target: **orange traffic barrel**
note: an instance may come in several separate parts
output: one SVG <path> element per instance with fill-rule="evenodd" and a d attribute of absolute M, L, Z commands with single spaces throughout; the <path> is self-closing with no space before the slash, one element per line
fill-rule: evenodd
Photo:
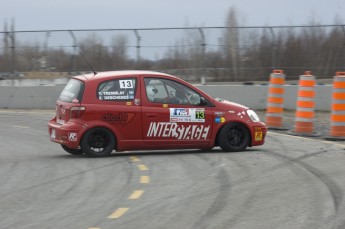
<path fill-rule="evenodd" d="M 332 103 L 331 108 L 330 127 L 329 136 L 326 137 L 326 139 L 333 140 L 345 140 L 345 72 L 336 72 L 336 76 L 334 77 L 333 84 Z"/>
<path fill-rule="evenodd" d="M 283 126 L 284 94 L 285 75 L 283 74 L 283 70 L 274 70 L 270 75 L 270 81 L 268 90 L 268 94 L 266 110 L 266 122 L 265 122 L 268 127 L 268 128 L 275 129 L 287 129 Z"/>
<path fill-rule="evenodd" d="M 315 115 L 314 111 L 315 105 L 315 76 L 311 75 L 311 71 L 306 71 L 305 74 L 300 76 L 299 81 L 297 96 L 296 108 L 295 117 L 295 123 L 294 130 L 289 132 L 290 134 L 304 136 L 315 136 L 320 135 L 314 131 L 314 119 Z"/>

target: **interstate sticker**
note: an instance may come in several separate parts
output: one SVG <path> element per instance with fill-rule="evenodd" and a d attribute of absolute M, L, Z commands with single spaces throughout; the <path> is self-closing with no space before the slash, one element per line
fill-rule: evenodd
<path fill-rule="evenodd" d="M 149 138 L 174 138 L 182 140 L 190 140 L 194 139 L 199 140 L 206 140 L 210 129 L 210 125 L 206 126 L 200 124 L 190 125 L 183 125 L 172 122 L 151 122 L 146 136 Z"/>
<path fill-rule="evenodd" d="M 170 122 L 205 122 L 205 112 L 204 108 L 170 108 Z"/>

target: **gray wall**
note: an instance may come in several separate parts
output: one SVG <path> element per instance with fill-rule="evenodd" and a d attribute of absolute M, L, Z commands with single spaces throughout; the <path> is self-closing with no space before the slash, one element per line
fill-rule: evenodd
<path fill-rule="evenodd" d="M 197 86 L 201 89 L 213 97 L 217 97 L 226 99 L 235 102 L 240 103 L 254 109 L 266 109 L 266 104 L 268 89 L 268 85 L 230 85 L 214 86 L 206 85 L 204 86 Z M 332 89 L 332 85 L 317 85 L 315 88 L 316 94 L 315 100 L 316 104 L 315 110 L 330 111 L 331 107 Z M 298 86 L 294 85 L 285 85 L 284 102 L 284 108 L 294 110 L 296 105 Z"/>
<path fill-rule="evenodd" d="M 0 109 L 55 109 L 55 102 L 64 86 L 60 85 L 58 86 L 0 86 Z M 254 109 L 265 109 L 267 96 L 268 86 L 266 85 L 196 85 L 211 96 L 222 98 L 248 106 Z M 329 111 L 331 106 L 332 85 L 327 85 L 323 86 L 319 85 L 316 88 L 316 110 L 320 110 Z M 297 89 L 297 85 L 285 85 L 284 108 L 289 109 L 295 109 Z"/>

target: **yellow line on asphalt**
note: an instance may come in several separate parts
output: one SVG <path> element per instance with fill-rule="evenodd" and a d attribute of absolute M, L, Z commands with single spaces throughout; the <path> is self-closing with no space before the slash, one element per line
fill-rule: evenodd
<path fill-rule="evenodd" d="M 146 184 L 150 182 L 150 177 L 148 176 L 141 176 L 140 179 L 140 183 L 142 184 Z"/>
<path fill-rule="evenodd" d="M 145 171 L 149 170 L 148 167 L 142 164 L 136 166 L 140 169 L 138 170 Z"/>
<path fill-rule="evenodd" d="M 12 127 L 16 128 L 20 128 L 27 129 L 30 127 L 24 126 L 16 126 L 16 125 Z"/>
<path fill-rule="evenodd" d="M 136 156 L 132 156 L 130 157 L 131 161 L 135 162 L 142 161 Z"/>
<path fill-rule="evenodd" d="M 130 196 L 129 199 L 134 200 L 135 199 L 139 199 L 144 192 L 144 190 L 138 190 L 134 191 Z"/>
<path fill-rule="evenodd" d="M 119 218 L 126 213 L 129 209 L 130 208 L 119 208 L 109 216 L 107 217 L 110 219 L 117 219 Z"/>

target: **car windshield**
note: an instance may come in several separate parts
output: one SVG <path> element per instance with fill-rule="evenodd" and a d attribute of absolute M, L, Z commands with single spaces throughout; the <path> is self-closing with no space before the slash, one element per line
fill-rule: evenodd
<path fill-rule="evenodd" d="M 79 103 L 81 102 L 84 90 L 84 83 L 81 81 L 75 79 L 71 79 L 67 84 L 61 93 L 58 100 L 63 102 L 67 102 L 72 103 L 70 102 Z"/>

